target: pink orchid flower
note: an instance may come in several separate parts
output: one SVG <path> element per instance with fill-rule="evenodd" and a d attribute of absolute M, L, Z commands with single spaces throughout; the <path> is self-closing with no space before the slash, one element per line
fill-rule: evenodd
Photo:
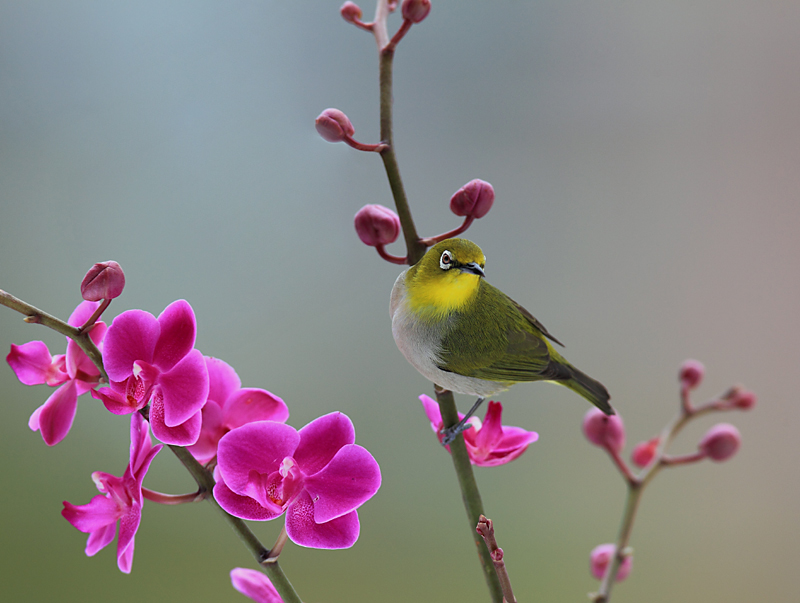
<path fill-rule="evenodd" d="M 289 539 L 302 546 L 329 549 L 348 548 L 356 542 L 359 534 L 359 522 L 356 509 L 375 494 L 381 483 L 380 467 L 367 450 L 355 444 L 354 428 L 349 418 L 339 411 L 317 418 L 299 431 L 288 425 L 271 421 L 252 422 L 231 431 L 221 438 L 217 453 L 219 480 L 214 489 L 214 496 L 223 509 L 240 518 L 254 520 L 272 520 L 286 512 L 286 529 Z"/>
<path fill-rule="evenodd" d="M 473 427 L 462 432 L 471 464 L 479 466 L 495 466 L 507 463 L 517 458 L 524 453 L 530 443 L 537 441 L 539 436 L 536 432 L 530 432 L 518 427 L 501 425 L 502 407 L 500 402 L 490 401 L 483 423 L 476 417 L 471 417 L 468 421 Z M 426 395 L 419 396 L 432 428 L 441 442 L 443 438 L 441 431 L 444 427 L 438 403 Z M 463 418 L 463 414 L 459 413 L 459 420 Z"/>
<path fill-rule="evenodd" d="M 241 568 L 234 568 L 230 573 L 232 584 L 236 590 L 258 603 L 283 603 L 283 600 L 267 576 L 263 573 L 257 570 Z"/>
<path fill-rule="evenodd" d="M 154 435 L 164 443 L 185 446 L 196 443 L 201 429 L 201 410 L 207 399 L 209 386 L 208 374 L 202 353 L 195 349 L 196 322 L 192 308 L 184 299 L 171 303 L 157 318 L 142 310 L 129 310 L 116 317 L 108 329 L 104 345 L 104 364 L 110 380 L 110 387 L 91 392 L 93 396 L 101 400 L 109 411 L 115 414 L 131 414 L 151 403 L 149 415 Z"/>
<path fill-rule="evenodd" d="M 81 532 L 90 533 L 85 551 L 88 556 L 93 556 L 113 540 L 119 523 L 117 554 L 118 568 L 125 573 L 130 573 L 134 551 L 134 539 L 141 520 L 141 511 L 143 503 L 142 484 L 144 477 L 153 459 L 161 449 L 161 445 L 153 446 L 150 438 L 148 424 L 139 413 L 134 413 L 131 420 L 131 434 L 130 463 L 121 478 L 102 472 L 94 472 L 91 477 L 102 494 L 94 497 L 87 505 L 77 506 L 65 501 L 62 516 Z"/>
<path fill-rule="evenodd" d="M 195 444 L 187 448 L 199 462 L 205 464 L 216 456 L 218 443 L 221 437 L 231 430 L 253 421 L 268 420 L 284 422 L 288 419 L 289 413 L 285 403 L 278 397 L 263 389 L 241 388 L 241 382 L 235 370 L 227 363 L 217 358 L 205 357 L 209 378 L 209 388 L 208 399 L 202 410 L 202 424 L 200 436 Z"/>
<path fill-rule="evenodd" d="M 6 359 L 19 380 L 26 385 L 46 384 L 52 387 L 61 386 L 31 415 L 28 425 L 34 431 L 39 430 L 46 444 L 52 446 L 60 442 L 70 430 L 76 413 L 78 397 L 97 386 L 99 382 L 99 370 L 75 342 L 68 338 L 66 354 L 51 356 L 46 344 L 41 341 L 34 341 L 18 346 L 12 344 L 11 350 Z M 79 304 L 70 316 L 68 323 L 72 326 L 81 327 L 91 316 L 100 303 L 83 301 Z M 89 335 L 96 346 L 100 347 L 106 331 L 106 325 L 101 322 L 96 322 Z"/>

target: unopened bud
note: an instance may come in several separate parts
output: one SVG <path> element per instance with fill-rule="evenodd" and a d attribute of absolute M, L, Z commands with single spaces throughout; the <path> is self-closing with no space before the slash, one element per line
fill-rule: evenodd
<path fill-rule="evenodd" d="M 84 300 L 89 301 L 99 301 L 103 299 L 112 299 L 117 297 L 122 293 L 125 283 L 124 273 L 119 264 L 114 261 L 107 261 L 94 264 L 84 277 L 81 286 L 81 293 Z"/>
<path fill-rule="evenodd" d="M 679 380 L 682 386 L 688 389 L 694 389 L 699 386 L 704 376 L 704 365 L 698 361 L 691 359 L 684 361 L 679 370 Z"/>
<path fill-rule="evenodd" d="M 714 426 L 708 431 L 702 439 L 699 445 L 699 450 L 707 455 L 707 457 L 716 462 L 722 462 L 732 457 L 739 449 L 741 442 L 741 437 L 737 428 L 730 424 L 722 423 Z"/>
<path fill-rule="evenodd" d="M 592 443 L 600 447 L 606 447 L 618 454 L 624 446 L 625 440 L 625 433 L 623 423 L 619 415 L 607 415 L 596 408 L 592 408 L 586 414 L 583 421 L 583 432 L 587 439 Z"/>
<path fill-rule="evenodd" d="M 321 113 L 315 120 L 315 125 L 318 132 L 322 138 L 329 142 L 342 142 L 346 137 L 354 135 L 354 128 L 348 117 L 340 110 L 333 108 L 328 108 Z"/>
<path fill-rule="evenodd" d="M 651 462 L 655 455 L 660 441 L 660 437 L 656 437 L 648 441 L 637 444 L 633 450 L 631 456 L 632 462 L 639 467 L 645 467 Z"/>
<path fill-rule="evenodd" d="M 469 182 L 462 187 L 451 197 L 450 204 L 450 208 L 453 213 L 458 216 L 472 216 L 477 219 L 481 218 L 488 213 L 492 206 L 494 201 L 495 195 L 492 185 L 480 179 L 476 179 Z"/>
<path fill-rule="evenodd" d="M 607 568 L 616 551 L 616 546 L 611 543 L 599 545 L 593 549 L 590 555 L 590 566 L 592 575 L 599 580 L 603 578 Z M 632 555 L 627 555 L 621 563 L 617 572 L 616 581 L 624 581 L 628 576 L 632 568 Z"/>
<path fill-rule="evenodd" d="M 418 23 L 425 19 L 430 11 L 431 7 L 431 3 L 430 0 L 403 0 L 402 7 L 402 15 L 404 19 L 409 20 L 414 23 Z"/>
<path fill-rule="evenodd" d="M 756 403 L 757 398 L 755 394 L 738 386 L 734 386 L 730 391 L 726 393 L 723 399 L 732 406 L 742 410 L 750 410 Z"/>
<path fill-rule="evenodd" d="M 395 212 L 381 205 L 374 204 L 362 207 L 356 214 L 354 220 L 356 231 L 362 242 L 370 246 L 386 245 L 393 242 L 398 238 L 401 226 L 399 218 Z"/>
<path fill-rule="evenodd" d="M 355 23 L 361 20 L 362 16 L 362 11 L 358 5 L 350 1 L 346 1 L 340 9 L 340 13 L 344 20 L 350 23 Z"/>

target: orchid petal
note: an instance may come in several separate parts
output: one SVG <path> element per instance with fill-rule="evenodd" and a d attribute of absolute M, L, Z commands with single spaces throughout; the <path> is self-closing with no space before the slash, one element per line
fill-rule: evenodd
<path fill-rule="evenodd" d="M 89 320 L 99 306 L 101 302 L 82 301 L 73 311 L 68 320 L 69 325 L 80 328 Z"/>
<path fill-rule="evenodd" d="M 306 475 L 311 475 L 317 472 L 327 465 L 338 451 L 345 445 L 353 444 L 355 440 L 355 433 L 353 425 L 348 416 L 340 412 L 334 412 L 315 419 L 300 430 L 300 442 L 293 456 Z"/>
<path fill-rule="evenodd" d="M 487 410 L 484 421 L 475 436 L 475 446 L 481 450 L 487 451 L 494 449 L 503 436 L 503 430 L 501 422 L 502 416 L 502 405 L 498 402 L 490 401 Z M 475 429 L 470 431 L 476 431 Z"/>
<path fill-rule="evenodd" d="M 169 371 L 189 353 L 194 346 L 196 334 L 196 322 L 194 313 L 189 303 L 184 300 L 177 300 L 169 305 L 158 317 L 158 322 L 160 326 L 160 334 L 154 349 L 153 362 L 161 371 Z"/>
<path fill-rule="evenodd" d="M 73 423 L 77 408 L 77 392 L 74 380 L 70 380 L 55 391 L 48 399 L 42 407 L 38 417 L 38 425 L 44 441 L 48 446 L 52 446 L 60 442 L 68 433 Z"/>
<path fill-rule="evenodd" d="M 198 462 L 205 464 L 216 455 L 219 439 L 224 435 L 225 431 L 222 425 L 223 415 L 222 408 L 210 399 L 209 399 L 201 411 L 202 421 L 202 427 L 201 432 L 196 443 L 188 447 L 189 452 L 193 455 Z"/>
<path fill-rule="evenodd" d="M 164 420 L 167 426 L 173 427 L 183 423 L 200 410 L 206 402 L 208 396 L 209 382 L 205 361 L 200 350 L 192 350 L 169 371 L 158 376 L 158 384 L 164 398 Z"/>
<path fill-rule="evenodd" d="M 114 539 L 116 532 L 116 521 L 115 521 L 103 527 L 89 533 L 85 550 L 85 554 L 88 556 L 93 556 L 102 549 L 106 547 Z"/>
<path fill-rule="evenodd" d="M 209 389 L 208 400 L 214 400 L 221 408 L 231 394 L 241 388 L 241 381 L 234 369 L 227 363 L 220 359 L 212 357 L 205 357 L 206 366 L 209 376 Z"/>
<path fill-rule="evenodd" d="M 278 512 L 273 509 L 268 509 L 262 506 L 251 497 L 238 495 L 229 488 L 224 481 L 217 481 L 213 491 L 214 498 L 221 507 L 230 514 L 243 519 L 252 520 L 269 520 L 274 519 L 283 513 L 282 509 Z"/>
<path fill-rule="evenodd" d="M 20 382 L 26 385 L 36 385 L 46 383 L 53 363 L 53 359 L 45 343 L 41 341 L 32 341 L 21 345 L 12 344 L 6 360 Z M 65 373 L 61 382 L 65 381 L 68 377 Z"/>
<path fill-rule="evenodd" d="M 120 519 L 117 552 L 118 568 L 125 573 L 130 573 L 133 559 L 135 534 L 138 529 L 141 519 L 141 502 L 134 502 L 128 511 Z"/>
<path fill-rule="evenodd" d="M 426 395 L 420 395 L 419 398 L 423 406 L 425 412 L 435 432 L 439 431 L 443 425 L 443 421 L 438 403 L 428 396 Z"/>
<path fill-rule="evenodd" d="M 330 462 L 320 471 L 314 475 L 306 477 L 305 487 L 314 502 L 314 520 L 318 523 L 324 523 L 353 511 L 375 494 L 381 485 L 381 476 L 378 464 L 369 452 L 361 446 L 351 444 L 341 448 Z"/>
<path fill-rule="evenodd" d="M 149 313 L 142 310 L 128 310 L 114 319 L 106 334 L 104 345 L 104 365 L 109 378 L 114 381 L 124 381 L 132 375 L 134 362 L 138 360 L 152 363 L 155 346 L 161 329 L 158 321 Z"/>
<path fill-rule="evenodd" d="M 135 403 L 128 399 L 125 393 L 126 382 L 119 383 L 111 381 L 111 387 L 101 388 L 97 390 L 91 390 L 90 394 L 94 398 L 102 401 L 107 410 L 112 413 L 118 415 L 130 414 L 138 410 Z"/>
<path fill-rule="evenodd" d="M 268 420 L 280 422 L 285 422 L 289 415 L 289 411 L 283 400 L 267 391 L 262 389 L 250 388 L 244 388 L 236 392 L 226 400 L 224 407 L 225 417 L 225 425 L 229 430 L 251 422 L 262 420 Z"/>
<path fill-rule="evenodd" d="M 162 447 L 161 445 L 153 446 L 150 436 L 148 422 L 138 413 L 133 413 L 131 420 L 131 425 L 130 434 L 131 438 L 130 459 L 129 469 L 131 474 L 139 486 L 149 468 L 150 464 Z"/>
<path fill-rule="evenodd" d="M 220 439 L 217 452 L 218 465 L 225 482 L 232 491 L 239 494 L 245 493 L 250 477 L 250 472 L 254 471 L 260 474 L 268 475 L 277 470 L 285 457 L 293 455 L 300 441 L 300 436 L 296 430 L 290 426 L 270 421 L 259 421 L 244 425 L 227 433 Z"/>
<path fill-rule="evenodd" d="M 282 599 L 266 575 L 256 570 L 241 568 L 236 568 L 230 571 L 231 582 L 234 588 L 242 594 L 252 599 L 257 603 L 283 603 Z"/>
<path fill-rule="evenodd" d="M 301 546 L 326 549 L 339 549 L 351 547 L 358 539 L 360 527 L 356 510 L 324 523 L 315 523 L 314 518 L 314 505 L 308 493 L 304 492 L 295 502 L 288 507 L 286 515 L 286 528 L 287 534 L 292 541 Z"/>
<path fill-rule="evenodd" d="M 202 415 L 200 409 L 185 422 L 175 426 L 169 426 L 165 424 L 164 417 L 165 410 L 163 398 L 158 391 L 152 401 L 149 414 L 152 431 L 154 436 L 161 441 L 167 444 L 182 446 L 188 446 L 196 443 L 201 431 L 202 425 Z"/>
<path fill-rule="evenodd" d="M 117 504 L 110 498 L 101 494 L 93 497 L 88 504 L 78 506 L 65 501 L 63 503 L 62 516 L 79 531 L 87 533 L 97 531 L 114 522 L 121 516 L 122 512 Z"/>

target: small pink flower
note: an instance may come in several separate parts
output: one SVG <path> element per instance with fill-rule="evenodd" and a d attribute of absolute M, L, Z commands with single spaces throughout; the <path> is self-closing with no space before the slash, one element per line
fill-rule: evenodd
<path fill-rule="evenodd" d="M 592 550 L 590 557 L 590 566 L 592 575 L 599 580 L 603 578 L 606 570 L 616 550 L 616 545 L 609 543 L 599 545 Z M 620 565 L 616 577 L 616 581 L 624 581 L 628 576 L 632 568 L 632 556 L 627 555 Z"/>
<path fill-rule="evenodd" d="M 470 216 L 476 219 L 479 219 L 486 215 L 491 208 L 495 198 L 494 190 L 491 184 L 485 181 L 478 179 L 474 179 L 466 184 L 453 194 L 450 201 L 450 208 L 453 213 L 458 216 Z"/>
<path fill-rule="evenodd" d="M 218 443 L 221 437 L 231 430 L 254 421 L 267 420 L 285 422 L 290 415 L 284 401 L 265 390 L 252 388 L 241 388 L 241 381 L 232 367 L 220 359 L 209 357 L 205 357 L 209 378 L 209 388 L 208 399 L 202 410 L 202 425 L 200 435 L 196 443 L 187 448 L 199 462 L 205 464 L 216 456 Z"/>
<path fill-rule="evenodd" d="M 378 246 L 390 244 L 398 238 L 401 227 L 399 218 L 395 212 L 381 205 L 373 204 L 362 207 L 355 215 L 354 222 L 356 231 L 361 241 L 368 246 Z"/>
<path fill-rule="evenodd" d="M 730 459 L 738 450 L 741 443 L 741 437 L 737 428 L 730 424 L 723 423 L 713 426 L 704 436 L 699 445 L 699 450 L 704 453 L 707 457 L 716 462 L 720 462 Z"/>
<path fill-rule="evenodd" d="M 639 467 L 645 467 L 651 462 L 655 455 L 660 441 L 660 437 L 655 437 L 648 441 L 637 444 L 634 448 L 631 455 L 632 462 Z"/>
<path fill-rule="evenodd" d="M 46 444 L 52 446 L 60 442 L 70 430 L 76 413 L 78 397 L 97 386 L 99 382 L 99 370 L 74 341 L 67 339 L 67 349 L 66 354 L 51 356 L 46 344 L 41 341 L 34 341 L 18 346 L 13 344 L 6 360 L 20 381 L 27 385 L 46 384 L 52 387 L 61 386 L 31 416 L 28 423 L 30 428 L 35 431 L 39 430 Z M 68 319 L 70 326 L 81 327 L 92 315 L 100 303 L 85 301 L 79 304 Z M 98 321 L 91 329 L 90 338 L 100 348 L 106 332 L 106 325 Z"/>
<path fill-rule="evenodd" d="M 283 603 L 282 599 L 268 577 L 262 572 L 256 570 L 241 568 L 236 568 L 230 571 L 231 580 L 234 588 L 244 595 L 259 603 Z"/>
<path fill-rule="evenodd" d="M 81 289 L 82 297 L 88 301 L 99 301 L 103 299 L 112 299 L 118 297 L 123 291 L 125 284 L 125 280 L 124 273 L 118 263 L 114 261 L 105 261 L 107 262 L 96 263 L 86 274 L 81 284 Z"/>
<path fill-rule="evenodd" d="M 246 424 L 227 433 L 219 442 L 217 455 L 219 479 L 214 489 L 214 495 L 221 507 L 234 516 L 251 520 L 272 520 L 286 513 L 286 529 L 289 539 L 302 546 L 329 549 L 348 548 L 356 542 L 359 534 L 359 522 L 356 509 L 376 493 L 382 481 L 378 464 L 366 449 L 354 444 L 355 435 L 352 423 L 346 415 L 336 412 L 317 418 L 299 431 L 288 425 L 271 421 L 259 421 Z"/>
<path fill-rule="evenodd" d="M 196 326 L 193 310 L 186 300 L 178 300 L 167 307 L 157 319 L 147 312 L 140 310 L 129 310 L 115 318 L 108 330 L 104 346 L 104 365 L 111 381 L 110 387 L 92 392 L 93 397 L 101 400 L 109 411 L 115 414 L 127 414 L 136 412 L 151 402 L 150 417 L 154 435 L 164 443 L 184 446 L 196 443 L 201 429 L 201 410 L 208 396 L 208 374 L 203 356 L 199 350 L 194 349 Z"/>
<path fill-rule="evenodd" d="M 90 533 L 85 551 L 88 556 L 93 556 L 113 540 L 119 523 L 117 556 L 119 570 L 125 573 L 130 573 L 134 551 L 134 539 L 140 523 L 143 502 L 142 483 L 152 461 L 163 446 L 153 446 L 149 434 L 148 423 L 136 412 L 131 419 L 131 435 L 130 462 L 121 478 L 102 472 L 93 472 L 92 477 L 101 495 L 96 496 L 86 505 L 77 506 L 65 501 L 62 516 L 81 532 Z"/>
<path fill-rule="evenodd" d="M 502 407 L 500 402 L 490 401 L 483 423 L 476 417 L 471 417 L 468 421 L 473 427 L 462 432 L 471 464 L 479 466 L 495 466 L 508 463 L 522 455 L 531 443 L 537 441 L 539 436 L 536 432 L 530 432 L 518 427 L 501 425 Z M 434 431 L 441 442 L 443 438 L 442 434 L 443 422 L 438 403 L 427 395 L 418 396 Z M 459 421 L 464 415 L 459 413 Z"/>
<path fill-rule="evenodd" d="M 618 415 L 607 415 L 596 408 L 591 408 L 586 414 L 583 421 L 583 430 L 584 434 L 589 441 L 597 446 L 606 448 L 618 454 L 623 449 L 625 441 L 625 432 L 622 420 Z"/>
<path fill-rule="evenodd" d="M 679 370 L 679 380 L 683 388 L 690 390 L 697 388 L 700 384 L 704 376 L 705 369 L 703 364 L 697 360 L 689 359 L 684 361 Z"/>

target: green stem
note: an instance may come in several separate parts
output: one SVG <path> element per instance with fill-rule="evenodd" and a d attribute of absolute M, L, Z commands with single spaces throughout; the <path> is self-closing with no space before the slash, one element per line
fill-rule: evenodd
<path fill-rule="evenodd" d="M 108 377 L 103 366 L 102 355 L 91 339 L 89 331 L 82 331 L 4 291 L 0 289 L 0 304 L 26 315 L 25 322 L 36 324 L 40 324 L 58 332 L 73 340 L 81 348 L 97 367 L 103 380 L 108 383 Z"/>
<path fill-rule="evenodd" d="M 192 456 L 187 449 L 179 446 L 169 445 L 169 447 L 187 469 L 197 483 L 200 489 L 208 493 L 206 499 L 218 510 L 229 525 L 239 537 L 267 575 L 285 603 L 302 603 L 294 588 L 276 561 L 267 562 L 270 557 L 270 552 L 258 539 L 242 519 L 232 516 L 223 509 L 215 499 L 213 495 L 214 479 L 211 473 Z"/>
<path fill-rule="evenodd" d="M 482 569 L 493 603 L 502 603 L 503 599 L 502 587 L 498 578 L 490 552 L 476 528 L 483 512 L 483 505 L 463 438 L 463 433 L 460 433 L 450 445 L 451 456 L 461 490 L 463 502 L 466 510 L 471 532 L 478 551 Z M 459 420 L 453 394 L 449 391 L 441 390 L 437 387 L 436 394 L 442 416 L 444 427 L 448 428 L 457 424 Z"/>

